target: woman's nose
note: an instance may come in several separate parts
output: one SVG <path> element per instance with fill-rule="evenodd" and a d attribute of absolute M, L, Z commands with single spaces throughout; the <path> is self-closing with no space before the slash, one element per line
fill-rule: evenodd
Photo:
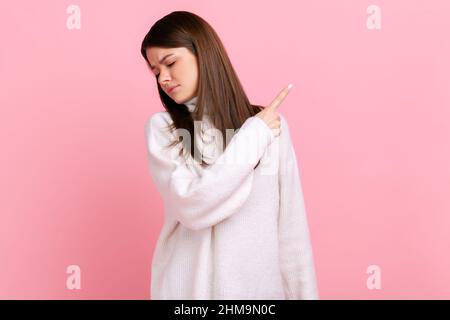
<path fill-rule="evenodd" d="M 160 84 L 163 85 L 167 82 L 170 82 L 170 76 L 168 72 L 165 72 L 161 71 L 159 77 Z"/>

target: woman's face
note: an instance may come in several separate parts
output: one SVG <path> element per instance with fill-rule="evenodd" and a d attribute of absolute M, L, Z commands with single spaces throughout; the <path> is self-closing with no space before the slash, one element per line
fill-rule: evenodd
<path fill-rule="evenodd" d="M 195 55 L 185 47 L 172 48 L 149 47 L 146 51 L 147 58 L 152 68 L 152 72 L 157 76 L 159 84 L 169 97 L 173 99 L 176 103 L 181 104 L 191 99 L 197 95 L 198 77 L 198 72 L 197 59 Z M 176 88 L 173 90 L 169 90 L 174 87 Z"/>

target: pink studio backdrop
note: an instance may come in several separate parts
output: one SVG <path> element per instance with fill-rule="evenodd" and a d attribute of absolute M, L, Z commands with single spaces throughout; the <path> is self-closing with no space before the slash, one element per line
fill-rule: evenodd
<path fill-rule="evenodd" d="M 1 107 L 0 208 L 0 299 L 150 299 L 151 256 L 163 221 L 162 201 L 148 173 L 144 125 L 150 115 L 163 109 L 158 96 L 155 82 L 139 52 L 141 40 L 155 20 L 175 10 L 191 11 L 205 18 L 219 33 L 252 103 L 267 105 L 286 84 L 293 83 L 294 88 L 278 110 L 288 119 L 298 159 L 315 257 L 321 299 L 345 299 L 450 298 L 450 40 L 450 2 L 446 1 L 251 1 L 64 1 L 0 1 L 0 103 Z M 67 268 L 72 265 L 80 266 L 81 289 L 69 289 Z M 370 15 L 366 10 L 371 5 L 379 6 L 381 29 L 370 29 L 366 23 Z M 379 266 L 381 287 L 369 289 L 367 268 L 372 265 Z M 80 10 L 80 29 L 69 29 L 66 22 L 72 14 L 68 9 L 74 3 Z"/>

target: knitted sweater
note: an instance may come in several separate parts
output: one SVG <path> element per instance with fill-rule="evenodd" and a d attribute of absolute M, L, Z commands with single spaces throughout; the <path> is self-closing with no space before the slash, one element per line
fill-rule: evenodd
<path fill-rule="evenodd" d="M 204 154 L 203 159 L 212 165 L 204 169 L 196 161 L 186 161 L 179 153 L 182 143 L 166 150 L 164 146 L 178 138 L 165 128 L 173 121 L 166 111 L 153 114 L 146 123 L 145 128 L 150 174 L 164 204 L 164 222 L 152 257 L 151 278 L 151 299 L 319 299 L 312 250 L 297 161 L 286 120 L 281 114 L 281 133 L 277 138 L 261 118 L 255 116 L 248 118 L 223 150 L 217 147 L 217 143 L 209 144 L 204 142 L 207 129 L 213 127 L 206 113 L 203 117 L 200 128 L 195 130 L 195 141 Z M 191 113 L 196 108 L 197 96 L 185 103 Z M 254 169 L 260 159 L 260 164 Z"/>

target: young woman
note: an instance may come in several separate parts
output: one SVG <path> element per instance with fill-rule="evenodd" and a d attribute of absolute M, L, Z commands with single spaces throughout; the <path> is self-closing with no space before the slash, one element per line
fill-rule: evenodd
<path fill-rule="evenodd" d="M 153 256 L 151 275 L 151 299 L 318 299 L 314 262 L 297 162 L 286 120 L 276 110 L 288 93 L 290 87 L 284 89 L 268 107 L 255 106 L 250 103 L 234 70 L 224 47 L 214 29 L 198 15 L 184 11 L 174 11 L 153 24 L 142 43 L 141 52 L 155 78 L 161 101 L 166 111 L 154 113 L 145 124 L 150 174 L 164 202 L 165 220 Z"/>

